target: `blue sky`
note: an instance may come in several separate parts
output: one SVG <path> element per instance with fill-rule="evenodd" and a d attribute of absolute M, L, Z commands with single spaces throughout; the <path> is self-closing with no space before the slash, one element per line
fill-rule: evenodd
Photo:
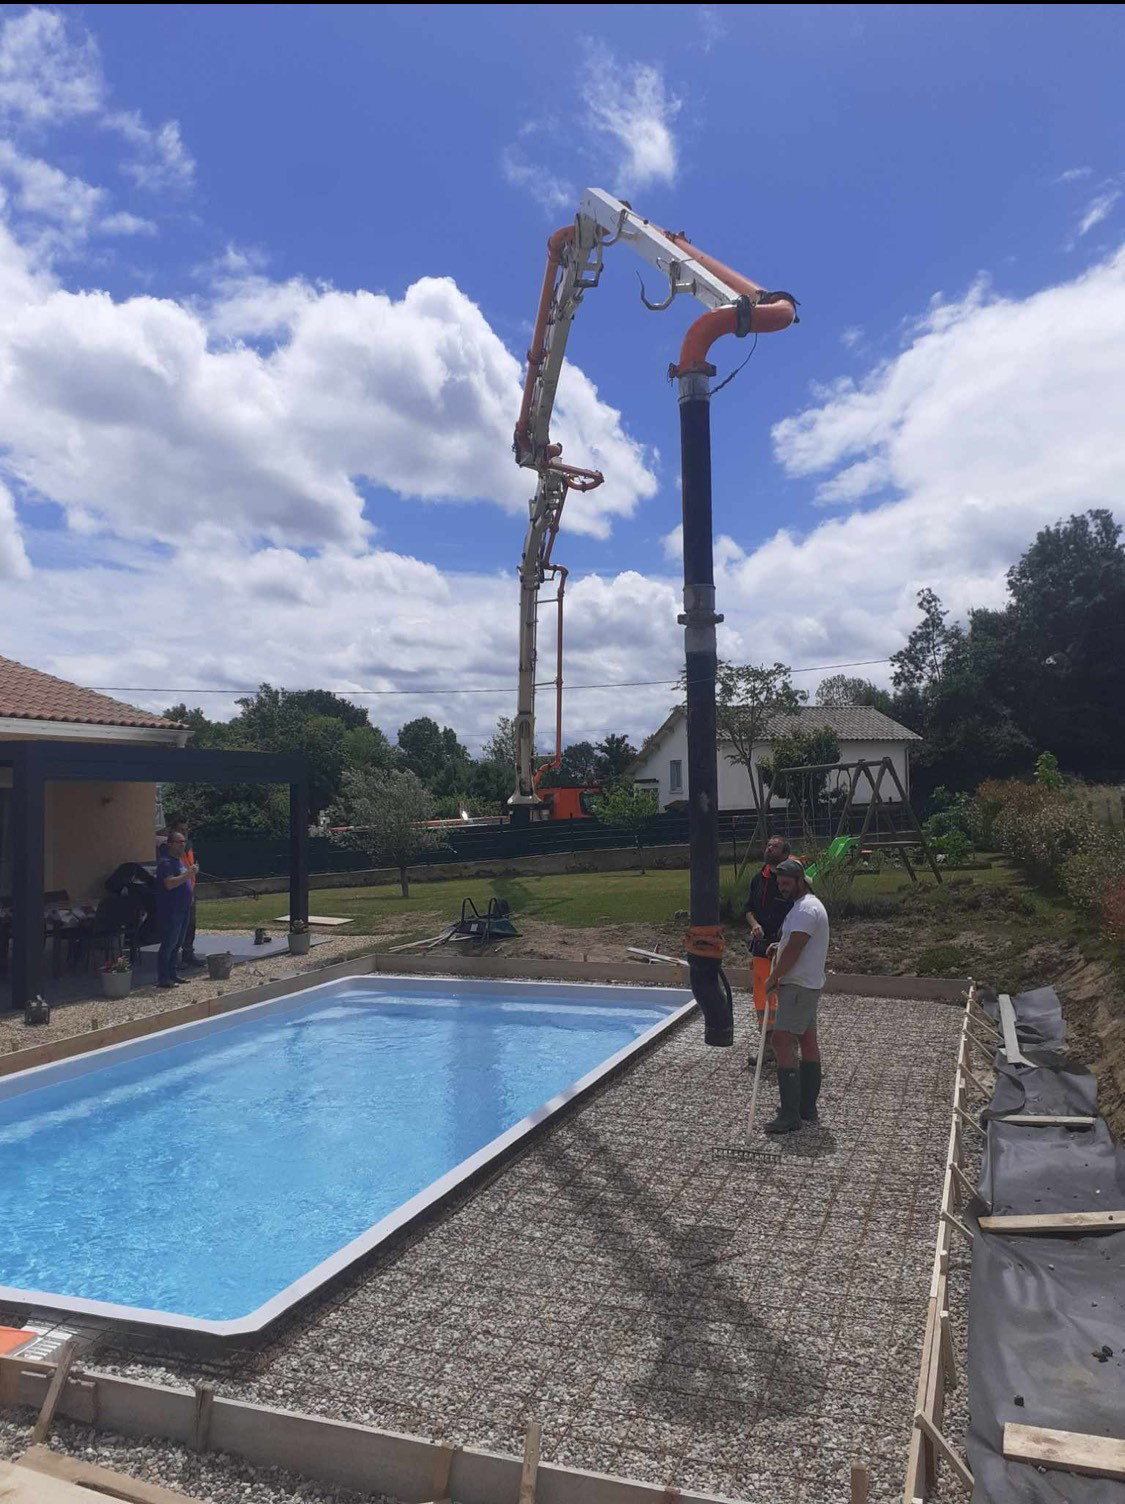
<path fill-rule="evenodd" d="M 1121 10 L 1110 7 L 598 7 L 95 7 L 0 13 L 0 178 L 7 191 L 0 297 L 10 316 L 0 420 L 10 507 L 0 502 L 0 574 L 8 572 L 0 651 L 84 682 L 168 689 L 131 698 L 160 706 L 183 686 L 258 683 L 435 689 L 432 698 L 370 702 L 384 725 L 422 708 L 474 738 L 510 706 L 522 481 L 504 449 L 515 413 L 511 395 L 541 280 L 544 240 L 588 183 L 606 187 L 759 281 L 797 294 L 802 324 L 768 339 L 714 405 L 715 501 L 728 655 L 812 664 L 887 656 L 911 626 L 915 590 L 932 583 L 956 611 L 1000 599 L 1004 571 L 1043 523 L 1089 505 L 1121 505 L 1124 459 L 1110 391 L 1122 389 Z M 675 401 L 664 374 L 693 308 L 644 312 L 629 251 L 618 247 L 576 321 L 560 406 L 568 460 L 601 462 L 608 483 L 573 510 L 556 554 L 574 570 L 568 675 L 575 683 L 675 677 L 678 475 Z M 577 694 L 567 705 L 570 734 L 652 729 L 670 695 Z M 170 584 L 191 598 L 190 620 L 161 609 Z M 730 339 L 716 354 L 724 375 L 748 349 Z M 447 695 L 464 682 L 495 688 L 495 699 Z"/>

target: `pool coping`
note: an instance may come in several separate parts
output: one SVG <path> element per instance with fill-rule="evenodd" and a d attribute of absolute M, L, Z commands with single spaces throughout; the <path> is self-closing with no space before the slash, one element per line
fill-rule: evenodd
<path fill-rule="evenodd" d="M 504 992 L 549 997 L 564 989 L 571 1002 L 606 1002 L 607 985 L 614 1003 L 651 1004 L 655 997 L 675 998 L 678 1005 L 662 1019 L 353 1239 L 243 1317 L 220 1321 L 190 1317 L 182 1314 L 0 1284 L 0 1302 L 172 1332 L 222 1338 L 255 1336 L 395 1236 L 442 1204 L 485 1169 L 507 1157 L 520 1144 L 688 1017 L 697 1005 L 685 988 L 457 977 L 458 989 L 469 994 Z M 160 1052 L 189 1030 L 198 1037 L 228 1030 L 254 1011 L 279 1013 L 305 1002 L 308 995 L 358 976 L 375 975 L 407 993 L 432 993 L 443 977 L 382 973 L 366 968 L 231 1007 L 0 1078 L 0 1101 L 96 1070 L 92 1056 L 126 1060 Z"/>

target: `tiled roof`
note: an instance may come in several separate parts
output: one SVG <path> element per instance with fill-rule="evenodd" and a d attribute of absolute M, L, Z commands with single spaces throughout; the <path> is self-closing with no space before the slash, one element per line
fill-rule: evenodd
<path fill-rule="evenodd" d="M 803 706 L 795 712 L 778 716 L 770 725 L 765 741 L 795 730 L 810 731 L 825 727 L 831 728 L 842 741 L 880 741 L 911 742 L 923 740 L 920 736 L 873 707 L 835 707 Z M 684 716 L 684 706 L 676 706 L 662 725 L 646 739 L 632 767 L 638 766 L 659 744 Z"/>
<path fill-rule="evenodd" d="M 832 729 L 841 740 L 858 741 L 918 741 L 922 738 L 879 710 L 868 706 L 846 707 L 823 707 L 814 705 L 802 707 L 794 713 L 779 716 L 770 724 L 769 735 L 774 737 L 796 731 L 808 731 L 826 727 Z"/>
<path fill-rule="evenodd" d="M 126 727 L 176 729 L 178 723 L 148 713 L 91 690 L 86 689 L 0 656 L 0 717 Z"/>

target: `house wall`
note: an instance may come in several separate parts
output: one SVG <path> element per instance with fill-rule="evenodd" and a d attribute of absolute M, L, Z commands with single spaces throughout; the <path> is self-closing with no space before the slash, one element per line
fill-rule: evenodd
<path fill-rule="evenodd" d="M 74 902 L 94 902 L 105 896 L 104 882 L 119 864 L 126 861 L 151 862 L 155 854 L 154 828 L 155 786 L 150 783 L 102 783 L 50 781 L 45 788 L 45 889 L 64 890 Z"/>
<path fill-rule="evenodd" d="M 150 782 L 113 782 L 49 781 L 45 786 L 44 853 L 45 891 L 64 890 L 75 903 L 96 902 L 105 895 L 104 882 L 117 865 L 126 861 L 153 861 L 156 785 Z M 0 766 L 0 818 L 6 828 L 0 828 L 0 890 L 7 895 L 11 889 L 8 805 L 11 799 L 12 769 Z M 30 739 L 1 734 L 0 740 Z"/>
<path fill-rule="evenodd" d="M 657 791 L 661 810 L 670 803 L 687 797 L 687 745 L 686 722 L 681 717 L 656 747 L 636 766 L 636 781 Z M 726 810 L 757 808 L 757 800 L 744 764 L 732 764 L 720 743 L 718 769 L 719 809 Z M 908 743 L 841 740 L 841 761 L 865 759 L 876 762 L 889 755 L 904 787 L 909 796 Z M 681 766 L 683 789 L 673 790 L 671 782 L 671 763 L 678 760 Z M 886 776 L 880 789 L 881 797 L 890 802 L 897 802 L 897 791 Z M 870 787 L 864 779 L 856 790 L 856 803 L 866 803 L 870 795 Z M 760 758 L 768 758 L 772 750 L 771 744 L 765 743 L 755 753 L 755 769 Z M 772 807 L 784 807 L 785 800 L 775 799 Z"/>

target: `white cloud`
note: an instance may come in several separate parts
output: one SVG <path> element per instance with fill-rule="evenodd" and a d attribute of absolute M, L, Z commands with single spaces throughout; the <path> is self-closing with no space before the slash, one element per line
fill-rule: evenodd
<path fill-rule="evenodd" d="M 614 191 L 627 194 L 655 182 L 674 182 L 679 160 L 672 127 L 682 102 L 668 92 L 661 69 L 650 64 L 622 62 L 602 44 L 590 48 L 580 86 L 581 99 L 594 131 L 612 144 L 615 150 L 610 166 Z"/>
<path fill-rule="evenodd" d="M 237 524 L 247 535 L 303 547 L 362 547 L 370 531 L 363 517 L 363 481 L 428 501 L 483 498 L 520 513 L 534 484 L 510 459 L 511 429 L 518 406 L 520 365 L 451 278 L 421 278 L 401 298 L 268 281 L 259 275 L 227 280 L 218 299 L 204 311 L 152 296 L 117 302 L 104 292 L 71 292 L 50 282 L 29 280 L 25 262 L 0 328 L 0 423 L 9 471 L 25 485 L 66 508 L 74 524 L 170 542 L 212 523 Z M 602 468 L 609 478 L 595 500 L 576 495 L 568 505 L 568 527 L 602 537 L 657 486 L 644 454 L 581 370 L 568 366 L 561 381 L 556 432 L 570 459 Z M 20 252 L 11 238 L 0 235 L 0 266 L 20 267 Z M 251 348 L 235 335 L 271 335 L 266 348 Z"/>
<path fill-rule="evenodd" d="M 104 87 L 97 47 L 90 36 L 74 37 L 69 33 L 65 17 L 58 12 L 33 7 L 17 15 L 7 15 L 0 25 L 0 117 L 38 128 L 99 113 L 103 105 Z"/>
<path fill-rule="evenodd" d="M 1065 170 L 1055 180 L 1056 185 L 1082 180 L 1092 175 L 1093 169 L 1087 165 Z"/>
<path fill-rule="evenodd" d="M 30 577 L 31 570 L 21 535 L 12 498 L 7 488 L 0 484 L 0 579 L 9 583 Z"/>
<path fill-rule="evenodd" d="M 542 163 L 528 159 L 518 146 L 507 146 L 501 154 L 501 169 L 505 180 L 512 186 L 527 192 L 534 201 L 549 212 L 567 211 L 572 214 L 578 192 L 571 183 L 555 175 Z"/>
<path fill-rule="evenodd" d="M 702 50 L 708 54 L 726 33 L 726 28 L 717 7 L 710 5 L 700 5 L 698 11 L 700 25 Z"/>
<path fill-rule="evenodd" d="M 915 619 L 914 593 L 931 584 L 957 613 L 1004 600 L 1004 573 L 1043 525 L 1099 505 L 1125 517 L 1125 433 L 1119 420 L 1119 395 L 1125 384 L 1125 254 L 1123 250 L 1074 280 L 1015 301 L 974 290 L 960 303 L 942 303 L 920 327 L 907 349 L 859 383 L 838 383 L 815 407 L 774 427 L 776 456 L 791 476 L 828 475 L 824 485 L 841 501 L 883 484 L 897 499 L 820 524 L 804 537 L 783 530 L 725 575 L 719 602 L 747 646 L 797 663 L 880 656 L 897 647 Z M 764 594 L 779 590 L 799 605 L 790 632 L 780 633 L 770 612 L 746 636 L 745 618 L 730 607 L 731 595 L 756 618 Z"/>
<path fill-rule="evenodd" d="M 96 227 L 97 233 L 108 235 L 153 235 L 157 233 L 157 226 L 152 221 L 125 211 L 119 211 L 107 215 L 99 221 Z"/>
<path fill-rule="evenodd" d="M 863 337 L 863 329 L 859 326 L 849 326 L 842 331 L 840 337 L 841 342 L 847 348 L 853 348 L 861 342 Z"/>
<path fill-rule="evenodd" d="M 173 119 L 151 127 L 138 112 L 112 108 L 96 41 L 76 20 L 58 11 L 33 7 L 18 15 L 6 17 L 0 25 L 0 121 L 10 132 L 40 135 L 53 127 L 84 118 L 122 137 L 133 148 L 133 156 L 122 163 L 120 169 L 142 187 L 156 192 L 190 187 L 196 167 L 182 140 L 178 123 Z"/>
<path fill-rule="evenodd" d="M 107 212 L 108 196 L 104 190 L 65 173 L 46 160 L 22 153 L 11 141 L 0 139 L 0 181 L 6 196 L 5 207 L 10 220 L 21 227 L 25 243 L 45 259 L 59 253 L 72 254 L 84 246 L 90 235 L 132 235 L 157 233 L 154 223 L 125 211 Z"/>
<path fill-rule="evenodd" d="M 1079 222 L 1077 233 L 1079 238 L 1085 235 L 1096 226 L 1105 220 L 1122 196 L 1122 190 L 1115 188 L 1109 188 L 1095 196 L 1087 206 Z"/>
<path fill-rule="evenodd" d="M 178 122 L 170 120 L 155 128 L 147 125 L 136 111 L 113 113 L 105 117 L 103 124 L 121 135 L 135 147 L 136 156 L 122 164 L 122 171 L 142 188 L 152 191 L 185 190 L 193 185 L 195 173 L 195 162 L 183 143 Z"/>

